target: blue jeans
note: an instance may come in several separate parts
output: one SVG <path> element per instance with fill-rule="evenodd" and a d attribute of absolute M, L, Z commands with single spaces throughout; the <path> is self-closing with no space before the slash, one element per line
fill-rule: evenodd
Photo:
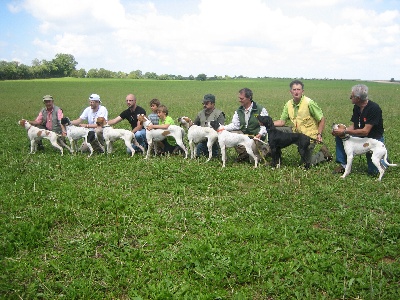
<path fill-rule="evenodd" d="M 197 144 L 196 151 L 196 156 L 198 157 L 202 155 L 209 156 L 209 154 L 207 146 L 207 142 L 201 142 Z M 217 142 L 213 144 L 212 149 L 212 157 L 218 157 L 219 153 L 219 149 L 218 144 Z"/>
<path fill-rule="evenodd" d="M 335 137 L 336 149 L 336 162 L 341 164 L 342 165 L 346 165 L 347 163 L 347 156 L 345 152 L 343 143 L 342 139 L 337 136 Z M 368 174 L 374 174 L 379 173 L 378 169 L 376 167 L 373 163 L 371 159 L 372 155 L 369 151 L 368 153 L 367 151 L 366 156 L 368 168 Z M 383 135 L 380 139 L 376 139 L 384 143 L 384 139 Z M 381 159 L 381 164 L 385 167 L 387 167 L 387 165 Z"/>
<path fill-rule="evenodd" d="M 146 131 L 147 130 L 143 128 L 142 130 L 135 132 L 135 137 L 138 143 L 145 149 L 147 148 Z M 136 150 L 134 151 L 141 151 L 138 147 L 133 144 L 132 143 L 132 147 Z M 131 154 L 131 152 L 127 147 L 127 150 L 126 150 L 128 154 Z"/>

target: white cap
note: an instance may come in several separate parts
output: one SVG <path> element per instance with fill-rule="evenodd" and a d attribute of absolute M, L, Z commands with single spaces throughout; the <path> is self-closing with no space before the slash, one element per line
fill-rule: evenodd
<path fill-rule="evenodd" d="M 97 94 L 91 94 L 89 98 L 89 100 L 95 101 L 99 101 L 101 104 L 100 96 Z"/>

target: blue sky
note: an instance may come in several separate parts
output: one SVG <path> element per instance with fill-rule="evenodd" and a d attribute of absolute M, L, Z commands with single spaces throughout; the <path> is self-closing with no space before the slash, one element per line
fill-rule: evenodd
<path fill-rule="evenodd" d="M 117 0 L 71 0 L 65 1 L 43 0 L 0 0 L 0 60 L 15 61 L 30 65 L 33 59 L 50 60 L 58 53 L 72 54 L 78 63 L 77 69 L 105 68 L 109 70 L 129 72 L 134 70 L 187 76 L 203 73 L 209 76 L 253 76 L 386 80 L 391 78 L 400 79 L 400 0 L 243 0 L 159 0 L 155 1 Z"/>

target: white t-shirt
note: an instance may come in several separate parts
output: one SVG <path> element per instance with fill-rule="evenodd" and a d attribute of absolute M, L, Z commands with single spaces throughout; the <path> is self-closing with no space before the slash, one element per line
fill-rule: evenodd
<path fill-rule="evenodd" d="M 95 124 L 98 117 L 102 117 L 108 120 L 108 112 L 105 106 L 100 105 L 97 111 L 95 112 L 94 113 L 90 106 L 86 108 L 83 112 L 80 117 L 80 119 L 85 120 L 87 120 L 88 124 Z M 95 130 L 93 129 L 95 128 L 90 128 L 91 131 Z"/>

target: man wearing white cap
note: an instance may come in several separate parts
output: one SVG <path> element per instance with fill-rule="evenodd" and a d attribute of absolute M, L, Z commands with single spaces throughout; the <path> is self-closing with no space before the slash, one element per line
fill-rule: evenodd
<path fill-rule="evenodd" d="M 36 126 L 42 129 L 46 129 L 61 134 L 62 129 L 61 128 L 61 120 L 63 117 L 63 110 L 59 107 L 54 105 L 54 98 L 50 95 L 44 95 L 43 98 L 43 102 L 45 106 L 39 113 L 36 119 L 32 121 L 28 121 L 31 125 Z M 41 139 L 38 142 L 38 150 L 44 150 L 43 145 Z M 58 142 L 61 146 L 65 146 L 65 143 L 59 139 L 58 138 Z"/>
<path fill-rule="evenodd" d="M 102 106 L 99 94 L 91 94 L 89 98 L 89 102 L 90 106 L 85 109 L 82 113 L 78 119 L 71 121 L 71 124 L 76 126 L 79 125 L 82 127 L 89 128 L 90 131 L 88 137 L 88 141 L 92 146 L 95 151 L 99 152 L 103 152 L 101 145 L 99 145 L 100 140 L 97 140 L 96 135 L 95 129 L 97 128 L 96 121 L 97 117 L 102 117 L 108 120 L 108 111 L 105 106 Z M 81 150 L 84 151 L 88 148 L 83 144 Z M 84 121 L 87 121 L 87 124 L 80 124 Z"/>

